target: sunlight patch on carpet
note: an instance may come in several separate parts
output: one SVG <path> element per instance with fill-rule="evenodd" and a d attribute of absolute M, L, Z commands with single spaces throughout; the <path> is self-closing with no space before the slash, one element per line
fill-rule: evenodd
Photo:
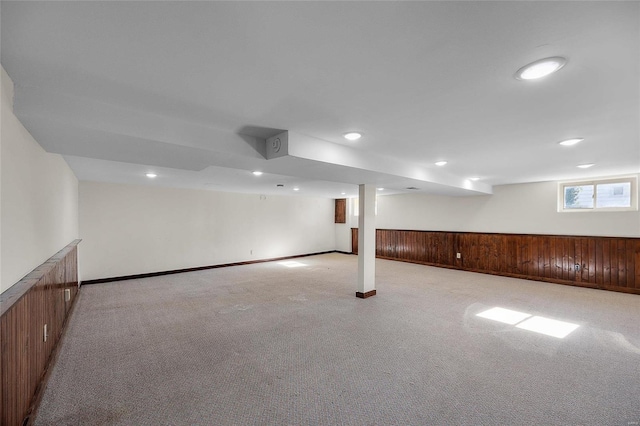
<path fill-rule="evenodd" d="M 516 324 L 531 316 L 530 314 L 524 313 L 503 308 L 499 307 L 495 307 L 477 314 L 477 316 L 493 320 L 512 325 Z"/>
<path fill-rule="evenodd" d="M 533 316 L 530 314 L 499 307 L 495 307 L 476 314 L 476 316 L 515 326 L 517 328 L 542 334 L 558 338 L 564 338 L 578 328 L 578 324 L 571 323 L 547 318 L 539 316 Z"/>
<path fill-rule="evenodd" d="M 580 326 L 580 325 L 538 316 L 534 316 L 519 324 L 515 327 L 539 333 L 558 338 L 564 338 Z"/>
<path fill-rule="evenodd" d="M 290 268 L 297 267 L 306 266 L 306 264 L 300 262 L 294 261 L 282 261 L 284 262 L 279 262 L 279 264 Z"/>

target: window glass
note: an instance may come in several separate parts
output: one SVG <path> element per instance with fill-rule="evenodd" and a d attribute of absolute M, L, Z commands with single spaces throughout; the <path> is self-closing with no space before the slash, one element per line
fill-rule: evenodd
<path fill-rule="evenodd" d="M 591 211 L 625 211 L 638 210 L 638 195 L 637 176 L 628 177 L 559 183 L 558 186 L 558 211 L 588 212 Z"/>
<path fill-rule="evenodd" d="M 594 185 L 569 185 L 564 187 L 564 209 L 592 209 L 594 206 Z"/>
<path fill-rule="evenodd" d="M 596 200 L 596 208 L 627 207 L 631 207 L 631 182 L 619 182 L 617 183 L 602 183 L 596 185 L 597 196 Z"/>

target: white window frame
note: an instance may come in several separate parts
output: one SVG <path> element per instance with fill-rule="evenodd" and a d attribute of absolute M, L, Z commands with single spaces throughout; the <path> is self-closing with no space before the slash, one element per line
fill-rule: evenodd
<path fill-rule="evenodd" d="M 558 189 L 557 200 L 558 211 L 563 213 L 606 212 L 638 211 L 638 180 L 637 176 L 620 176 L 622 177 L 590 179 L 586 180 L 568 181 L 558 182 Z M 601 184 L 626 183 L 630 183 L 631 189 L 630 194 L 631 198 L 630 203 L 630 207 L 596 207 L 598 201 L 594 198 L 594 207 L 590 208 L 564 209 L 565 186 L 594 185 L 594 197 L 597 197 L 596 185 Z"/>

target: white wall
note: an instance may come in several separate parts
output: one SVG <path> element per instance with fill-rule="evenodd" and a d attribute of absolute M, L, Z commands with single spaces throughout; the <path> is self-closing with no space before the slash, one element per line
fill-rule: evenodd
<path fill-rule="evenodd" d="M 495 186 L 493 195 L 462 197 L 453 197 L 417 194 L 407 194 L 383 196 L 378 196 L 378 214 L 376 218 L 376 229 L 394 229 L 475 232 L 541 234 L 603 236 L 640 237 L 640 211 L 618 212 L 581 212 L 561 213 L 557 212 L 557 182 L 540 182 L 536 183 Z M 358 226 L 351 210 L 346 225 L 336 225 L 336 242 L 338 250 L 351 251 L 350 228 Z"/>
<path fill-rule="evenodd" d="M 465 197 L 452 197 L 411 194 L 384 196 L 378 197 L 378 215 L 376 219 L 376 228 L 474 232 L 517 233 L 539 234 L 640 237 L 640 212 L 581 212 L 561 213 L 557 212 L 557 182 L 541 182 L 536 183 L 495 186 L 493 195 Z"/>
<path fill-rule="evenodd" d="M 83 241 L 79 249 L 82 280 L 86 280 L 138 274 L 326 251 L 335 250 L 334 217 L 334 203 L 333 199 L 257 195 L 91 182 L 81 182 L 79 192 L 80 234 Z"/>
<path fill-rule="evenodd" d="M 13 113 L 13 83 L 2 67 L 1 82 L 0 179 L 0 291 L 4 291 L 69 243 L 78 237 L 78 181 L 69 167 L 61 156 L 45 152 L 24 127 Z"/>
<path fill-rule="evenodd" d="M 351 233 L 350 229 L 353 227 L 357 227 L 357 223 L 352 227 L 348 220 L 346 224 L 335 224 L 335 249 L 339 251 L 350 253 L 352 249 L 351 244 Z"/>

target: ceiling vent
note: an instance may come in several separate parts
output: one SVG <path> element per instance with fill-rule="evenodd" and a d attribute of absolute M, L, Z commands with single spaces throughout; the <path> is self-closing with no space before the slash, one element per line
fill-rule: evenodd
<path fill-rule="evenodd" d="M 266 158 L 269 159 L 277 158 L 290 155 L 288 153 L 288 143 L 289 135 L 287 130 L 275 136 L 271 137 L 266 140 Z"/>
<path fill-rule="evenodd" d="M 411 190 L 419 190 L 419 188 L 411 186 L 412 187 L 408 187 L 404 189 Z"/>

